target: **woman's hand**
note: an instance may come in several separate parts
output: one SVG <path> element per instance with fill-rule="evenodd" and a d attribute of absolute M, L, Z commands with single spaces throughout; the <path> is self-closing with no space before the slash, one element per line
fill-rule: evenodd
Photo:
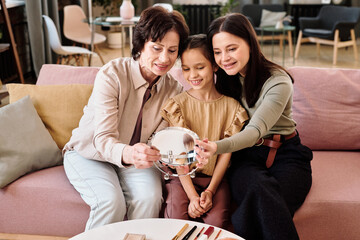
<path fill-rule="evenodd" d="M 213 196 L 211 192 L 209 191 L 204 191 L 201 193 L 200 200 L 200 206 L 206 211 L 204 212 L 208 212 L 212 207 L 212 198 Z"/>
<path fill-rule="evenodd" d="M 152 148 L 144 143 L 138 143 L 131 146 L 127 145 L 124 149 L 123 151 L 123 155 L 122 162 L 124 165 L 134 165 L 135 168 L 143 169 L 144 168 L 148 168 L 152 166 L 154 162 L 160 160 L 161 156 L 159 150 L 155 149 Z"/>
<path fill-rule="evenodd" d="M 197 218 L 199 217 L 206 212 L 200 205 L 200 198 L 199 196 L 195 196 L 191 198 L 190 201 L 188 208 L 188 215 L 192 218 Z"/>
<path fill-rule="evenodd" d="M 195 150 L 197 154 L 196 158 L 198 161 L 198 162 L 197 166 L 200 168 L 207 164 L 209 159 L 216 153 L 217 149 L 217 145 L 215 142 L 209 141 L 207 140 L 209 139 L 206 139 L 202 140 L 195 140 L 196 146 L 195 145 Z"/>

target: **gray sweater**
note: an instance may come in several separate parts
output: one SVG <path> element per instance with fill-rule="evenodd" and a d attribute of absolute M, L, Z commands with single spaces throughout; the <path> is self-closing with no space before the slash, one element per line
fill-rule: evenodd
<path fill-rule="evenodd" d="M 275 134 L 287 135 L 293 133 L 296 127 L 296 123 L 292 118 L 292 107 L 293 85 L 289 76 L 284 71 L 275 71 L 271 77 L 265 82 L 255 105 L 250 109 L 246 102 L 244 90 L 243 92 L 241 102 L 243 106 L 248 112 L 250 120 L 247 126 L 240 132 L 228 138 L 223 139 L 216 142 L 218 147 L 217 154 L 237 151 L 248 147 L 252 147 L 257 142 L 259 138 L 264 137 L 268 135 Z M 244 78 L 240 77 L 241 84 L 243 84 Z"/>

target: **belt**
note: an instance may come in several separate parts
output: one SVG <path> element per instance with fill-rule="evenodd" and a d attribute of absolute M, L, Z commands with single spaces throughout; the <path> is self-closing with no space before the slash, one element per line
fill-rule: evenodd
<path fill-rule="evenodd" d="M 270 149 L 266 162 L 267 169 L 268 167 L 269 169 L 272 165 L 274 161 L 277 150 L 282 144 L 283 142 L 292 138 L 296 136 L 297 134 L 297 132 L 295 130 L 294 132 L 288 135 L 284 135 L 274 134 L 267 138 L 260 138 L 256 144 L 254 145 L 257 146 L 262 146 L 260 145 L 268 146 Z"/>

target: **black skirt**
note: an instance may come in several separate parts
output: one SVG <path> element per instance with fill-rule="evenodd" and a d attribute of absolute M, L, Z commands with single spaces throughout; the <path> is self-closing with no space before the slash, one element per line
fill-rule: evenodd
<path fill-rule="evenodd" d="M 298 135 L 284 142 L 277 151 L 273 165 L 268 169 L 265 164 L 270 148 L 263 145 L 244 149 L 233 153 L 231 160 L 231 165 L 228 172 L 228 176 L 233 200 L 237 206 L 235 211 L 232 216 L 232 223 L 236 234 L 246 239 L 272 239 L 283 240 L 299 239 L 292 218 L 296 210 L 300 207 L 309 191 L 312 183 L 311 170 L 312 151 L 307 147 L 301 144 L 300 138 Z"/>

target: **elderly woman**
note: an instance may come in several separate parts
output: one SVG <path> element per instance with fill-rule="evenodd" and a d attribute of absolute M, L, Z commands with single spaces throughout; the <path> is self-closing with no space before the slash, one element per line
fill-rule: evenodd
<path fill-rule="evenodd" d="M 158 151 L 149 147 L 146 142 L 153 133 L 167 126 L 165 122 L 161 122 L 160 108 L 166 100 L 182 91 L 182 87 L 178 83 L 168 72 L 173 66 L 178 56 L 180 45 L 188 36 L 189 30 L 182 15 L 178 11 L 169 12 L 161 7 L 150 7 L 142 12 L 140 19 L 134 31 L 132 58 L 119 58 L 111 61 L 102 67 L 96 77 L 93 91 L 80 122 L 79 127 L 74 130 L 71 138 L 64 148 L 64 165 L 67 176 L 71 183 L 90 207 L 90 214 L 85 229 L 90 229 L 103 225 L 123 220 L 126 214 L 128 219 L 147 218 L 158 217 L 162 202 L 161 178 L 158 171 L 153 167 L 153 162 L 161 159 Z M 203 163 L 207 161 L 199 158 Z"/>

